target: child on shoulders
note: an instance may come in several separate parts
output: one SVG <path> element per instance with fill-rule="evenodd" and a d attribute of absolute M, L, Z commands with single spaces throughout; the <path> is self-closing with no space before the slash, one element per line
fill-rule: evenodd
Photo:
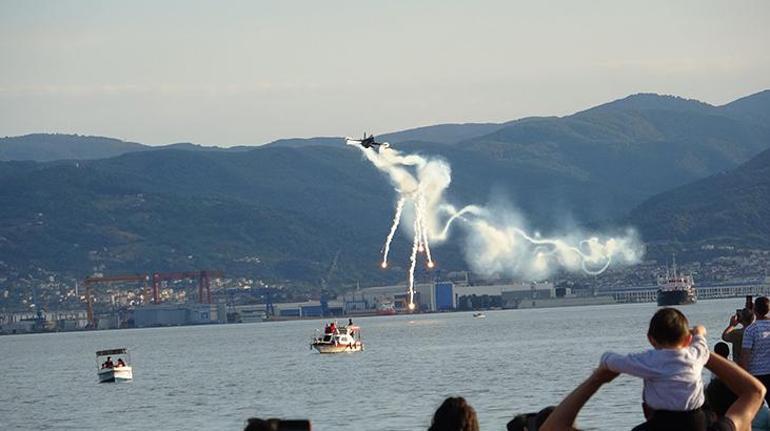
<path fill-rule="evenodd" d="M 672 308 L 662 308 L 655 313 L 650 322 L 647 339 L 654 348 L 643 352 L 625 355 L 609 352 L 604 353 L 601 358 L 601 367 L 620 373 L 624 373 L 642 378 L 644 382 L 643 401 L 647 422 L 634 429 L 705 429 L 707 417 L 701 408 L 705 402 L 702 371 L 709 358 L 709 352 L 705 337 L 707 331 L 701 324 L 690 330 L 687 318 L 679 310 Z"/>

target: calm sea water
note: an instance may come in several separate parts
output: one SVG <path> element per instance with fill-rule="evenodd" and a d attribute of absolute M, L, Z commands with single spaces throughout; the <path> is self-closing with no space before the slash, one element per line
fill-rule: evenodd
<path fill-rule="evenodd" d="M 366 352 L 322 356 L 309 349 L 309 339 L 321 321 L 307 321 L 6 336 L 0 337 L 0 429 L 101 429 L 118 430 L 165 429 L 240 430 L 248 417 L 311 418 L 315 430 L 425 430 L 435 409 L 447 396 L 462 395 L 476 408 L 483 430 L 502 430 L 513 415 L 556 404 L 593 370 L 602 352 L 609 349 L 622 352 L 647 349 L 646 328 L 655 304 L 624 305 L 486 312 L 487 319 L 474 319 L 470 313 L 360 318 L 355 322 L 362 326 Z M 579 426 L 590 429 L 629 429 L 643 420 L 640 407 L 641 381 L 623 375 L 604 388 L 586 405 L 579 419 Z M 131 349 L 135 381 L 123 384 L 96 384 L 95 350 L 125 346 Z M 743 299 L 705 301 L 682 308 L 692 322 L 707 325 L 710 345 L 716 342 L 731 313 L 743 305 Z"/>

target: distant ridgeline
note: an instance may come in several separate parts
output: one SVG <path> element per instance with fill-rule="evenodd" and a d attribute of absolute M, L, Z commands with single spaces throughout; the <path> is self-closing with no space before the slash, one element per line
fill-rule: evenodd
<path fill-rule="evenodd" d="M 0 275 L 7 274 L 4 284 L 37 268 L 80 276 L 99 268 L 104 273 L 215 268 L 228 273 L 318 286 L 321 279 L 333 286 L 360 280 L 363 285 L 403 280 L 405 268 L 380 269 L 378 252 L 390 220 L 395 197 L 387 180 L 339 138 L 289 139 L 255 147 L 220 148 L 181 144 L 153 147 L 108 138 L 39 134 L 0 139 Z M 448 196 L 460 203 L 512 205 L 523 211 L 542 233 L 566 223 L 595 225 L 638 226 L 643 240 L 689 242 L 727 241 L 740 245 L 770 247 L 770 205 L 768 186 L 770 176 L 770 90 L 719 107 L 675 97 L 646 94 L 632 96 L 564 117 L 528 118 L 500 124 L 448 124 L 403 131 L 377 137 L 401 149 L 443 157 L 451 164 L 453 177 Z M 465 270 L 459 243 L 450 242 L 439 249 L 441 271 Z M 409 240 L 394 242 L 393 262 L 408 261 Z"/>

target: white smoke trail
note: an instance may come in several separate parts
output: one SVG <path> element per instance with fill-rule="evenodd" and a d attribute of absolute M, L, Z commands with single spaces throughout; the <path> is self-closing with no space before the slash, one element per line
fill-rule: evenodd
<path fill-rule="evenodd" d="M 405 198 L 401 197 L 398 201 L 396 208 L 396 210 L 391 228 L 385 242 L 383 254 L 383 259 L 381 265 L 382 268 L 387 268 L 388 261 L 388 257 L 391 243 L 400 221 L 403 208 L 405 202 Z"/>
<path fill-rule="evenodd" d="M 423 245 L 423 230 L 420 221 L 419 209 L 416 209 L 417 214 L 415 218 L 415 224 L 416 222 L 415 231 L 415 237 L 417 241 L 417 249 L 418 253 L 423 253 L 425 249 Z"/>
<path fill-rule="evenodd" d="M 409 302 L 409 308 L 412 309 L 414 308 L 414 274 L 416 266 L 416 261 L 418 249 L 419 241 L 419 237 L 416 233 L 414 236 L 412 250 L 410 258 L 410 267 L 408 277 L 408 290 L 410 299 Z M 414 223 L 414 227 L 415 233 L 418 229 L 418 223 L 417 218 Z"/>
<path fill-rule="evenodd" d="M 420 224 L 420 228 L 419 233 L 421 242 L 424 246 L 424 250 L 426 254 L 427 264 L 428 268 L 433 268 L 434 264 L 431 253 L 429 240 L 428 239 L 427 230 L 424 225 L 425 221 L 425 213 L 424 208 L 425 204 L 425 200 L 423 196 L 419 196 L 417 204 L 417 220 Z"/>
<path fill-rule="evenodd" d="M 466 260 L 473 271 L 485 277 L 502 276 L 531 280 L 543 280 L 559 269 L 597 275 L 611 266 L 636 263 L 643 255 L 643 247 L 632 230 L 625 231 L 622 236 L 588 235 L 574 230 L 553 238 L 543 238 L 538 234 L 530 235 L 523 228 L 523 218 L 512 210 L 505 211 L 469 205 L 458 210 L 444 200 L 444 193 L 451 182 L 451 168 L 443 160 L 427 158 L 416 154 L 403 155 L 398 151 L 383 145 L 377 150 L 364 148 L 355 141 L 348 140 L 348 144 L 358 147 L 369 161 L 387 175 L 400 197 L 395 219 L 401 217 L 401 211 L 407 202 L 411 204 L 413 220 L 411 224 L 414 236 L 409 275 L 410 306 L 413 307 L 414 272 L 418 249 L 424 247 L 429 267 L 433 264 L 428 242 L 440 243 L 448 239 L 451 226 L 458 220 L 466 233 L 465 244 Z M 386 242 L 385 265 L 390 242 L 397 228 L 397 223 L 392 227 Z"/>

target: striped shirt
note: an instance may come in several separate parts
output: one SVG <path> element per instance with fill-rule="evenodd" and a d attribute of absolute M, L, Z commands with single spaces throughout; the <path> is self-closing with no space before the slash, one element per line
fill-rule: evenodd
<path fill-rule="evenodd" d="M 770 320 L 757 320 L 746 328 L 744 332 L 742 346 L 743 349 L 751 349 L 751 357 L 748 366 L 749 373 L 756 376 L 770 374 Z"/>

